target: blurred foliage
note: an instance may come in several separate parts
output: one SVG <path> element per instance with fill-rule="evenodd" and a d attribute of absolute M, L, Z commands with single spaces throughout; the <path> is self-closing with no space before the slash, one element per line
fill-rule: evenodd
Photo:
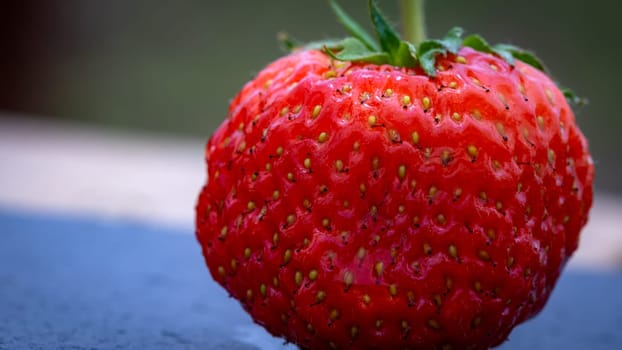
<path fill-rule="evenodd" d="M 281 54 L 275 33 L 285 30 L 298 39 L 306 41 L 345 35 L 325 2 L 316 0 L 232 1 L 99 0 L 58 0 L 54 15 L 62 29 L 54 32 L 46 59 L 47 71 L 45 81 L 39 84 L 38 112 L 128 128 L 138 128 L 199 135 L 206 138 L 226 115 L 228 102 L 252 75 Z M 479 0 L 475 1 L 441 0 L 427 2 L 428 35 L 440 37 L 452 26 L 460 25 L 469 33 L 480 33 L 492 43 L 502 42 L 511 43 L 534 50 L 552 71 L 556 79 L 590 101 L 589 105 L 578 111 L 577 118 L 589 139 L 597 166 L 597 180 L 601 190 L 622 191 L 622 166 L 618 152 L 622 145 L 622 121 L 615 106 L 622 50 L 618 37 L 619 3 L 611 1 L 541 0 L 536 2 Z M 366 2 L 341 0 L 341 4 L 362 23 L 367 23 Z M 378 0 L 386 13 L 397 22 L 399 18 L 397 0 Z"/>

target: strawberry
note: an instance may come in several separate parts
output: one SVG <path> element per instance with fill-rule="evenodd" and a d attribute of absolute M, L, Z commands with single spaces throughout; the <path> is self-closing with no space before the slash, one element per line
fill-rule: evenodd
<path fill-rule="evenodd" d="M 380 44 L 374 41 L 336 5 L 331 5 L 354 37 L 304 46 L 265 67 L 231 102 L 228 117 L 209 140 L 206 150 L 208 180 L 199 197 L 196 209 L 196 233 L 212 276 L 268 331 L 306 349 L 464 349 L 485 349 L 503 342 L 515 326 L 537 314 L 544 306 L 564 266 L 577 247 L 580 230 L 585 225 L 592 202 L 593 165 L 585 139 L 565 98 L 573 95 L 561 91 L 532 54 L 510 45 L 490 45 L 476 34 L 463 38 L 460 28 L 452 29 L 444 39 L 424 41 L 415 45 L 398 37 L 373 2 L 369 1 L 371 16 Z"/>

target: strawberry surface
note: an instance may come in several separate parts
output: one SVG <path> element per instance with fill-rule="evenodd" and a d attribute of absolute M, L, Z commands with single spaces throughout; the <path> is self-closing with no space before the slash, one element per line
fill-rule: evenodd
<path fill-rule="evenodd" d="M 199 197 L 196 213 L 197 236 L 212 276 L 269 332 L 307 349 L 464 349 L 485 349 L 503 342 L 514 327 L 539 312 L 546 302 L 565 263 L 576 249 L 581 228 L 585 225 L 592 202 L 593 165 L 584 139 L 563 94 L 545 73 L 518 60 L 512 65 L 497 55 L 463 47 L 455 54 L 440 55 L 435 62 L 436 77 L 429 77 L 421 68 L 338 61 L 321 51 L 302 49 L 272 63 L 247 84 L 231 103 L 228 117 L 209 140 L 206 150 L 208 180 Z"/>

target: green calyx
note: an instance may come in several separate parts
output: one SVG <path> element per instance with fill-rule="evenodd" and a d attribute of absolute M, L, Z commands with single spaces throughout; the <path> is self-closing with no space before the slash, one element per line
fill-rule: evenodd
<path fill-rule="evenodd" d="M 464 37 L 462 28 L 454 27 L 441 39 L 424 39 L 420 42 L 415 44 L 401 38 L 382 13 L 374 0 L 368 0 L 368 6 L 371 20 L 377 40 L 372 37 L 363 27 L 354 20 L 333 0 L 329 0 L 330 5 L 338 20 L 352 37 L 338 40 L 333 39 L 309 43 L 305 45 L 298 45 L 282 33 L 279 38 L 284 47 L 290 50 L 300 47 L 307 49 L 320 49 L 335 60 L 376 64 L 387 64 L 399 67 L 415 68 L 420 67 L 428 77 L 433 77 L 437 76 L 436 61 L 437 57 L 452 54 L 457 54 L 462 47 L 469 47 L 477 51 L 493 54 L 499 56 L 512 66 L 519 60 L 544 72 L 549 73 L 542 61 L 531 52 L 512 45 L 504 44 L 491 45 L 479 35 L 475 34 Z M 423 35 L 423 14 L 417 12 L 422 12 L 422 0 L 403 0 L 404 9 L 414 13 L 405 14 L 415 18 L 414 23 L 404 23 L 406 31 L 413 40 L 420 40 Z M 577 105 L 586 104 L 585 100 L 576 96 L 570 89 L 561 88 L 565 96 L 570 103 Z"/>

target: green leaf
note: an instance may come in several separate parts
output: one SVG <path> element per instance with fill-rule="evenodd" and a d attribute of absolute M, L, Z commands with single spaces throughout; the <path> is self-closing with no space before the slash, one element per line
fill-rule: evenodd
<path fill-rule="evenodd" d="M 463 46 L 472 48 L 477 51 L 488 53 L 492 53 L 492 49 L 485 39 L 484 39 L 480 36 L 476 34 L 474 34 L 467 36 L 463 41 Z"/>
<path fill-rule="evenodd" d="M 327 48 L 337 50 L 342 48 L 343 46 L 342 44 L 345 39 L 325 39 L 327 40 L 323 40 L 311 42 L 304 45 L 303 48 L 309 50 L 324 50 L 324 48 Z"/>
<path fill-rule="evenodd" d="M 447 50 L 443 44 L 436 40 L 431 40 L 429 41 L 425 41 L 420 44 L 418 49 L 418 53 L 419 63 L 421 67 L 426 73 L 427 75 L 432 77 L 436 76 L 436 69 L 435 67 L 436 55 L 441 54 L 446 54 Z"/>
<path fill-rule="evenodd" d="M 406 41 L 400 41 L 400 44 L 396 53 L 396 54 L 392 59 L 392 64 L 403 67 L 412 67 L 416 66 L 417 62 L 416 55 L 416 50 L 414 46 L 410 43 Z"/>
<path fill-rule="evenodd" d="M 462 46 L 462 39 L 463 29 L 459 27 L 454 27 L 448 32 L 444 38 L 438 41 L 451 53 L 456 54 Z"/>
<path fill-rule="evenodd" d="M 330 0 L 329 3 L 338 20 L 345 28 L 351 35 L 358 39 L 370 50 L 375 51 L 379 51 L 380 49 L 377 44 L 369 34 L 338 5 L 336 1 Z"/>
<path fill-rule="evenodd" d="M 277 34 L 277 39 L 282 48 L 287 52 L 290 52 L 296 48 L 296 47 L 300 46 L 298 42 L 291 38 L 288 33 L 284 32 L 280 32 L 278 33 Z"/>
<path fill-rule="evenodd" d="M 584 98 L 582 98 L 576 95 L 571 89 L 567 88 L 561 88 L 561 90 L 564 96 L 568 102 L 570 104 L 578 106 L 583 106 L 587 104 L 588 104 L 588 100 Z"/>
<path fill-rule="evenodd" d="M 395 57 L 400 47 L 401 40 L 398 34 L 387 21 L 376 4 L 374 0 L 370 0 L 368 2 L 371 19 L 382 49 L 383 51 L 388 53 L 390 57 Z"/>
<path fill-rule="evenodd" d="M 512 57 L 532 66 L 542 71 L 547 72 L 546 68 L 540 59 L 535 56 L 532 52 L 522 49 L 513 45 L 503 44 L 499 44 L 494 46 L 495 50 L 500 50 L 509 52 L 512 56 Z M 511 64 L 513 63 L 507 62 Z"/>
<path fill-rule="evenodd" d="M 363 42 L 358 39 L 350 37 L 343 40 L 336 47 L 330 48 L 327 46 L 323 47 L 324 52 L 336 60 L 372 63 L 377 64 L 384 64 L 389 63 L 390 59 L 388 54 L 383 52 L 376 52 L 367 48 Z"/>

